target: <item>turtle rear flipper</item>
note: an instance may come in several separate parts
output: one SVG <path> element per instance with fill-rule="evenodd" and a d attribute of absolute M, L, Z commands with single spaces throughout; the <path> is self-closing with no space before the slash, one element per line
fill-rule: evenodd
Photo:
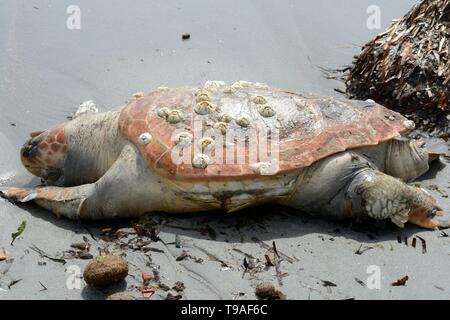
<path fill-rule="evenodd" d="M 61 187 L 52 187 L 22 188 L 0 187 L 0 196 L 12 202 L 19 202 L 23 203 L 32 201 L 44 208 L 54 213 L 59 217 L 64 216 L 71 219 L 77 219 L 80 215 L 80 210 L 84 201 L 92 195 L 95 190 L 94 184 L 87 184 L 79 186 L 63 188 Z"/>

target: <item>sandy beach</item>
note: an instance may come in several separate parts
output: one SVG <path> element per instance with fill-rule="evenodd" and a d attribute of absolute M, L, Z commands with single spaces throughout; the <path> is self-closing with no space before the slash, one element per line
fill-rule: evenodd
<path fill-rule="evenodd" d="M 83 101 L 94 100 L 103 111 L 126 103 L 133 93 L 163 86 L 197 85 L 209 80 L 237 81 L 242 80 L 263 82 L 275 87 L 326 95 L 341 95 L 333 89 L 345 87 L 341 82 L 325 79 L 321 68 L 336 69 L 350 64 L 358 49 L 411 7 L 416 1 L 376 1 L 381 9 L 381 29 L 370 30 L 366 27 L 368 0 L 310 1 L 132 1 L 53 1 L 35 0 L 27 2 L 9 0 L 0 2 L 0 185 L 34 186 L 40 183 L 20 165 L 19 150 L 31 132 L 48 128 L 65 121 Z M 14 205 L 0 198 L 0 247 L 6 250 L 9 260 L 0 262 L 0 299 L 103 299 L 112 292 L 125 291 L 140 298 L 141 272 L 154 270 L 160 273 L 161 282 L 171 287 L 179 280 L 185 284 L 183 299 L 255 299 L 254 288 L 260 281 L 270 281 L 290 299 L 450 299 L 450 238 L 439 231 L 428 231 L 409 225 L 402 230 L 386 222 L 378 222 L 363 228 L 351 222 L 334 222 L 317 219 L 283 208 L 261 207 L 230 215 L 219 213 L 179 216 L 156 214 L 152 218 L 158 226 L 160 241 L 151 243 L 152 251 L 145 252 L 107 240 L 100 230 L 115 227 L 128 234 L 119 242 L 137 242 L 130 220 L 91 222 L 60 219 L 34 205 Z M 77 268 L 82 271 L 88 260 L 66 258 L 64 264 L 38 254 L 33 248 L 39 248 L 52 257 L 60 257 L 74 243 L 82 241 L 84 236 L 90 242 L 92 255 L 107 252 L 124 255 L 131 265 L 126 283 L 101 291 L 90 288 L 81 279 L 79 287 L 71 288 L 67 281 Z M 450 165 L 443 160 L 433 164 L 431 170 L 417 182 L 431 192 L 446 211 L 450 211 Z M 67 7 L 75 3 L 81 10 L 81 29 L 67 29 Z M 274 268 L 264 268 L 265 255 L 273 256 L 272 242 L 283 255 L 278 276 Z M 370 290 L 364 285 L 369 277 L 368 266 L 380 267 L 382 287 Z M 27 223 L 22 235 L 11 245 L 11 236 L 23 221 Z M 254 259 L 257 268 L 244 274 L 243 258 Z M 395 287 L 390 284 L 407 275 L 409 279 L 406 286 Z M 164 299 L 168 293 L 163 290 L 157 290 L 152 299 Z M 411 245 L 415 235 L 425 240 L 426 251 L 418 237 L 416 248 Z M 190 33 L 190 40 L 181 40 L 184 33 Z M 190 257 L 179 260 L 185 250 Z M 182 248 L 176 245 L 177 234 Z"/>

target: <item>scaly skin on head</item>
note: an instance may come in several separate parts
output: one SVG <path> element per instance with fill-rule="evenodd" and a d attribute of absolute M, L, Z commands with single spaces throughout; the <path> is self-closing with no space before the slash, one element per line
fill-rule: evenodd
<path fill-rule="evenodd" d="M 67 155 L 67 144 L 65 140 L 64 126 L 60 126 L 45 131 L 30 133 L 31 139 L 24 144 L 20 152 L 23 165 L 33 174 L 44 179 L 54 182 L 58 181 L 63 174 L 64 163 Z"/>
<path fill-rule="evenodd" d="M 107 171 L 118 156 L 123 146 L 123 140 L 118 136 L 117 123 L 118 112 L 90 113 L 82 115 L 57 127 L 44 131 L 30 133 L 31 139 L 26 142 L 21 150 L 21 159 L 24 166 L 34 175 L 42 178 L 52 184 L 64 186 L 72 186 L 96 181 Z"/>

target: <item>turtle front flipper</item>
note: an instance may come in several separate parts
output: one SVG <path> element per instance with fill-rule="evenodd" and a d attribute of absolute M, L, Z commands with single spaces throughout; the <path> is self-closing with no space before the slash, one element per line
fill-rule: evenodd
<path fill-rule="evenodd" d="M 375 170 L 368 169 L 361 172 L 354 178 L 350 185 L 349 192 L 350 197 L 361 205 L 363 213 L 375 219 L 389 219 L 399 227 L 403 227 L 406 221 L 428 229 L 432 229 L 440 227 L 445 228 L 450 227 L 450 214 L 444 213 L 431 195 L 423 189 L 410 186 L 398 179 Z"/>
<path fill-rule="evenodd" d="M 0 187 L 0 197 L 4 198 L 15 203 L 19 202 L 23 203 L 32 201 L 44 208 L 54 213 L 59 217 L 64 216 L 71 219 L 76 219 L 80 217 L 80 210 L 84 201 L 92 195 L 95 189 L 93 183 L 79 186 L 63 188 L 61 187 L 49 187 L 27 188 Z"/>

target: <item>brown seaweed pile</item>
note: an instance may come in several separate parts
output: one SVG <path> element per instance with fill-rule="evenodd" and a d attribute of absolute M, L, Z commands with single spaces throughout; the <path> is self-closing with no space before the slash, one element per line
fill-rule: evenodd
<path fill-rule="evenodd" d="M 363 47 L 361 52 L 355 59 L 346 81 L 347 87 L 347 94 L 351 97 L 363 100 L 370 99 L 402 113 L 415 122 L 422 130 L 439 134 L 449 134 L 450 128 L 450 92 L 450 63 L 449 59 L 450 25 L 450 0 L 423 0 L 415 6 L 402 18 L 394 22 L 389 28 Z"/>

